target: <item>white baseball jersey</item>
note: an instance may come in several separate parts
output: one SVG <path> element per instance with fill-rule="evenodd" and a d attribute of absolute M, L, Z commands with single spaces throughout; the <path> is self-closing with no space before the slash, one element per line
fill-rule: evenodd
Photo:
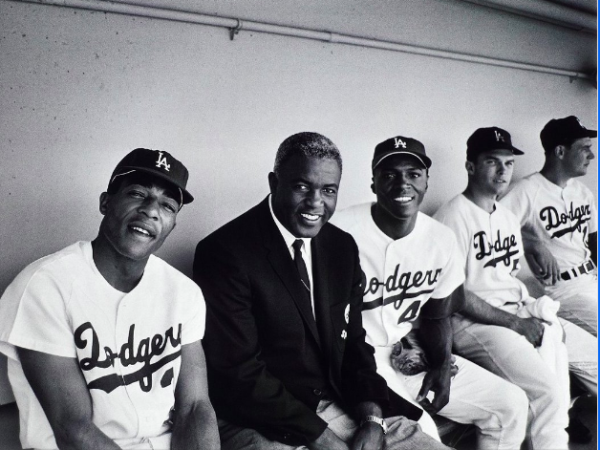
<path fill-rule="evenodd" d="M 170 435 L 169 415 L 174 403 L 174 394 L 181 363 L 181 346 L 202 339 L 205 322 L 205 305 L 201 292 L 195 283 L 157 257 L 150 256 L 141 280 L 131 292 L 124 293 L 113 288 L 98 271 L 93 260 L 91 242 L 79 242 L 37 261 L 24 269 L 8 287 L 0 300 L 0 350 L 8 356 L 9 377 L 20 412 L 22 445 L 26 448 L 51 449 L 57 447 L 51 428 L 35 395 L 25 378 L 15 346 L 53 355 L 77 359 L 90 393 L 93 405 L 93 420 L 96 426 L 123 448 L 159 448 Z"/>
<path fill-rule="evenodd" d="M 518 217 L 522 226 L 526 225 L 532 228 L 536 236 L 544 241 L 557 261 L 561 272 L 583 264 L 590 256 L 590 251 L 587 246 L 588 235 L 597 231 L 597 211 L 594 197 L 591 191 L 580 182 L 574 179 L 569 180 L 564 189 L 554 184 L 539 173 L 534 173 L 518 181 L 505 197 L 500 201 Z"/>
<path fill-rule="evenodd" d="M 458 252 L 466 274 L 465 289 L 474 293 L 492 306 L 515 313 L 518 307 L 518 303 L 529 298 L 526 286 L 515 276 L 520 269 L 519 260 L 523 253 L 519 221 L 514 214 L 501 204 L 497 203 L 493 212 L 489 213 L 481 208 L 461 194 L 460 194 L 441 207 L 433 217 L 454 230 L 458 243 Z"/>
<path fill-rule="evenodd" d="M 411 331 L 414 322 L 418 317 L 423 306 L 430 298 L 442 299 L 450 295 L 464 280 L 464 271 L 456 250 L 457 245 L 453 232 L 447 227 L 422 213 L 418 213 L 415 228 L 409 235 L 397 240 L 391 239 L 378 228 L 371 216 L 371 203 L 353 206 L 336 214 L 331 222 L 351 234 L 358 245 L 361 265 L 365 278 L 363 284 L 363 325 L 367 334 L 367 342 L 374 346 L 391 346 Z"/>

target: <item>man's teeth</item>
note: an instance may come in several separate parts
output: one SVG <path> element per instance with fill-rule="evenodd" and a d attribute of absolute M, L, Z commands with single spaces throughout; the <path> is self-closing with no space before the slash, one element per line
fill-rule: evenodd
<path fill-rule="evenodd" d="M 408 202 L 412 200 L 412 197 L 408 196 L 402 196 L 394 199 L 397 202 L 404 203 Z"/>
<path fill-rule="evenodd" d="M 308 214 L 306 213 L 301 213 L 301 216 L 306 219 L 310 221 L 316 221 L 321 217 L 318 215 Z"/>
<path fill-rule="evenodd" d="M 141 233 L 147 236 L 151 236 L 149 232 L 148 231 L 144 229 L 139 227 L 133 226 L 132 229 L 137 232 Z"/>

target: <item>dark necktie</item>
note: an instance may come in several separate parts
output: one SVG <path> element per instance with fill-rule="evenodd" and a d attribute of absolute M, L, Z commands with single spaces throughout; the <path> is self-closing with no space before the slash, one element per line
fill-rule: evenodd
<path fill-rule="evenodd" d="M 311 291 L 310 284 L 310 280 L 308 274 L 307 268 L 301 252 L 303 241 L 300 239 L 296 239 L 293 244 L 294 252 L 294 261 L 300 276 L 300 278 L 305 289 L 309 302 L 312 304 L 310 293 Z M 312 305 L 311 310 L 312 312 Z"/>

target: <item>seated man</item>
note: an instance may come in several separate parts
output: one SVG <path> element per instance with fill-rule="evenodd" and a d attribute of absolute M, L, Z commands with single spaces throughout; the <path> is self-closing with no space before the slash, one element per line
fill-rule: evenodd
<path fill-rule="evenodd" d="M 452 355 L 452 336 L 449 317 L 462 304 L 463 267 L 458 256 L 456 239 L 450 229 L 420 212 L 419 207 L 428 188 L 428 169 L 432 162 L 426 155 L 424 146 L 415 139 L 398 136 L 376 145 L 372 166 L 373 174 L 372 190 L 377 197 L 376 203 L 358 205 L 338 213 L 333 222 L 355 238 L 359 248 L 361 265 L 366 277 L 363 288 L 363 321 L 369 343 L 374 346 L 378 373 L 384 377 L 391 389 L 412 402 L 420 404 L 430 413 L 436 413 L 460 423 L 478 426 L 478 449 L 518 449 L 525 436 L 527 417 L 527 398 L 521 389 L 466 360 L 456 356 L 458 371 L 451 381 Z M 421 319 L 418 333 L 411 332 L 417 319 Z M 430 418 L 427 432 L 437 433 Z M 433 402 L 428 394 L 429 390 L 435 392 Z"/>
<path fill-rule="evenodd" d="M 465 290 L 467 299 L 464 310 L 453 317 L 454 347 L 458 353 L 521 387 L 528 395 L 531 413 L 530 435 L 533 448 L 547 448 L 566 449 L 568 437 L 565 431 L 568 423 L 569 385 L 566 347 L 562 344 L 562 330 L 556 316 L 558 304 L 548 297 L 534 299 L 530 297 L 524 284 L 516 278 L 523 250 L 519 223 L 515 216 L 496 200 L 510 184 L 514 163 L 514 155 L 524 154 L 512 145 L 510 133 L 496 127 L 478 129 L 467 141 L 467 159 L 468 185 L 465 191 L 440 208 L 434 217 L 454 230 L 459 244 L 457 250 L 466 272 Z M 565 322 L 564 328 L 568 335 L 567 339 L 591 347 L 588 356 L 579 364 L 582 369 L 595 369 L 586 375 L 590 383 L 594 383 L 597 372 L 595 361 L 596 339 L 576 326 Z"/>
<path fill-rule="evenodd" d="M 376 373 L 372 347 L 366 343 L 361 318 L 362 294 L 361 273 L 356 245 L 350 236 L 327 223 L 335 210 L 342 166 L 340 152 L 329 139 L 319 134 L 304 132 L 288 137 L 278 148 L 273 172 L 268 177 L 271 194 L 259 204 L 202 240 L 197 246 L 194 264 L 194 278 L 202 288 L 207 300 L 207 329 L 205 341 L 211 398 L 218 416 L 223 449 L 241 450 L 246 449 L 272 450 L 302 448 L 329 450 L 368 449 L 441 449 L 446 447 L 422 432 L 415 421 L 420 415 L 420 410 L 389 391 L 384 380 Z"/>
<path fill-rule="evenodd" d="M 136 148 L 115 167 L 106 191 L 100 195 L 99 208 L 103 218 L 95 241 L 81 241 L 31 264 L 23 270 L 9 286 L 0 300 L 0 350 L 8 356 L 8 374 L 21 416 L 20 440 L 24 448 L 50 449 L 63 448 L 92 449 L 219 449 L 219 441 L 216 418 L 209 400 L 201 339 L 204 331 L 205 307 L 201 291 L 193 282 L 153 254 L 158 250 L 175 226 L 176 218 L 183 205 L 194 200 L 186 189 L 188 170 L 167 152 Z"/>
<path fill-rule="evenodd" d="M 545 151 L 545 163 L 540 172 L 532 174 L 518 181 L 502 201 L 518 218 L 523 228 L 523 237 L 535 241 L 540 245 L 527 245 L 526 256 L 532 271 L 542 282 L 548 295 L 562 304 L 558 315 L 597 336 L 598 291 L 597 272 L 597 216 L 596 199 L 592 192 L 575 178 L 586 175 L 590 161 L 594 158 L 591 138 L 597 137 L 597 131 L 585 128 L 575 116 L 559 119 L 554 119 L 548 122 L 540 134 L 542 145 Z"/>

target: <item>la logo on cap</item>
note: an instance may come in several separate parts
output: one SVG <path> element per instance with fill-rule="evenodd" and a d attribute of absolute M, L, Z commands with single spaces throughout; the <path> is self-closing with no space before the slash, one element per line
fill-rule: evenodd
<path fill-rule="evenodd" d="M 170 170 L 170 164 L 168 164 L 166 156 L 163 155 L 163 151 L 158 153 L 158 158 L 156 162 L 156 166 L 157 168 L 164 167 L 165 170 L 168 171 Z"/>
<path fill-rule="evenodd" d="M 395 148 L 399 148 L 401 146 L 402 148 L 406 148 L 406 142 L 405 142 L 401 139 L 397 137 L 398 138 L 394 138 L 395 146 Z"/>
<path fill-rule="evenodd" d="M 505 139 L 503 135 L 496 130 L 494 130 L 495 135 L 497 143 L 498 142 L 505 142 Z"/>

